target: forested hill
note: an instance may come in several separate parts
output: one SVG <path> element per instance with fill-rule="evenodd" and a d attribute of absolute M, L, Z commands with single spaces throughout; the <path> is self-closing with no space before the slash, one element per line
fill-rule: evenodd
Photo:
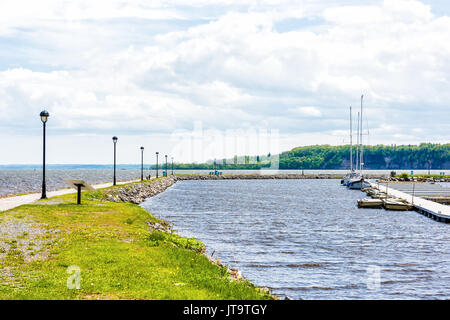
<path fill-rule="evenodd" d="M 450 169 L 450 144 L 439 144 L 423 143 L 419 145 L 411 145 L 389 146 L 384 145 L 368 146 L 364 146 L 364 159 L 363 161 L 365 169 L 428 169 L 429 165 L 434 169 Z M 350 151 L 350 145 L 337 146 L 321 145 L 314 146 L 298 147 L 286 152 L 280 153 L 280 169 L 347 169 L 350 165 L 349 155 Z M 353 146 L 353 154 L 355 159 L 356 150 Z"/>

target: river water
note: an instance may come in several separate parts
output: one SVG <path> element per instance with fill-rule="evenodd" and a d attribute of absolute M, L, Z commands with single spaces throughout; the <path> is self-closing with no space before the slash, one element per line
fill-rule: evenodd
<path fill-rule="evenodd" d="M 339 180 L 239 180 L 219 181 L 180 181 L 163 193 L 149 199 L 141 205 L 157 216 L 170 221 L 181 235 L 198 238 L 207 245 L 208 253 L 220 258 L 223 264 L 239 268 L 244 276 L 258 286 L 269 287 L 282 298 L 286 295 L 294 299 L 450 299 L 450 243 L 448 235 L 450 226 L 427 218 L 415 212 L 389 212 L 382 209 L 357 209 L 356 200 L 363 197 L 363 193 L 340 186 Z"/>

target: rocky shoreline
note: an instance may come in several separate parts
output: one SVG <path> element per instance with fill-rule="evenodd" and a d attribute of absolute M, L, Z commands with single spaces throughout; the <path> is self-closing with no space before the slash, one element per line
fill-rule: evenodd
<path fill-rule="evenodd" d="M 103 191 L 103 200 L 117 202 L 130 202 L 135 204 L 139 204 L 143 202 L 148 198 L 156 195 L 164 191 L 179 180 L 200 180 L 202 176 L 195 176 L 186 177 L 172 176 L 141 182 L 137 182 L 122 186 L 107 189 Z M 215 258 L 207 254 L 206 250 L 202 250 L 202 254 L 209 260 L 220 267 L 226 267 L 230 281 L 247 281 L 242 275 L 240 271 L 236 268 L 230 268 L 222 264 L 219 258 Z M 162 220 L 162 223 L 147 222 L 150 231 L 156 231 L 168 233 L 176 233 L 168 222 Z M 259 290 L 270 293 L 270 289 L 265 287 L 259 287 Z M 278 299 L 278 297 L 272 294 L 274 299 Z"/>
<path fill-rule="evenodd" d="M 150 180 L 151 181 L 137 182 L 128 184 L 121 186 L 110 188 L 104 191 L 104 196 L 103 200 L 106 200 L 116 202 L 130 202 L 135 204 L 139 204 L 143 202 L 148 198 L 156 195 L 164 191 L 169 187 L 173 185 L 178 179 L 175 175 L 163 178 Z"/>

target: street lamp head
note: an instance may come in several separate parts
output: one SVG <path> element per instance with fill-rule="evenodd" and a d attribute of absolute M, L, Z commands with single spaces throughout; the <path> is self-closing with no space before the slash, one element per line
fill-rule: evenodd
<path fill-rule="evenodd" d="M 116 143 L 118 139 L 116 136 L 114 136 L 112 137 L 113 143 Z"/>
<path fill-rule="evenodd" d="M 44 110 L 40 113 L 41 121 L 44 123 L 46 123 L 48 119 L 49 115 L 49 113 L 45 110 Z"/>
<path fill-rule="evenodd" d="M 139 148 L 142 150 L 144 150 L 144 147 L 142 146 Z"/>
<path fill-rule="evenodd" d="M 156 155 L 159 155 L 159 152 L 156 152 Z"/>

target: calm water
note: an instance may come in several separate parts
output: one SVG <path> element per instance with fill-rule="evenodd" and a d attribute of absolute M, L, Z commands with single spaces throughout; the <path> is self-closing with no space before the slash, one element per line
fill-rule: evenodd
<path fill-rule="evenodd" d="M 0 170 L 0 196 L 30 192 L 40 192 L 42 184 L 42 170 L 33 170 Z M 64 188 L 69 186 L 64 182 L 64 179 L 81 179 L 91 184 L 96 184 L 106 182 L 112 182 L 113 178 L 113 170 L 81 169 L 76 170 L 46 170 L 46 185 L 48 191 Z M 117 170 L 117 180 L 130 180 L 140 178 L 140 170 Z"/>
<path fill-rule="evenodd" d="M 450 225 L 436 222 L 415 212 L 388 212 L 381 209 L 356 209 L 356 200 L 364 196 L 360 191 L 353 191 L 340 186 L 338 180 L 234 180 L 229 181 L 181 181 L 161 194 L 149 199 L 142 205 L 155 215 L 172 222 L 180 234 L 195 237 L 206 244 L 209 252 L 226 264 L 240 269 L 245 277 L 257 285 L 271 287 L 274 293 L 282 296 L 287 295 L 295 299 L 450 299 L 450 245 L 448 234 Z"/>

